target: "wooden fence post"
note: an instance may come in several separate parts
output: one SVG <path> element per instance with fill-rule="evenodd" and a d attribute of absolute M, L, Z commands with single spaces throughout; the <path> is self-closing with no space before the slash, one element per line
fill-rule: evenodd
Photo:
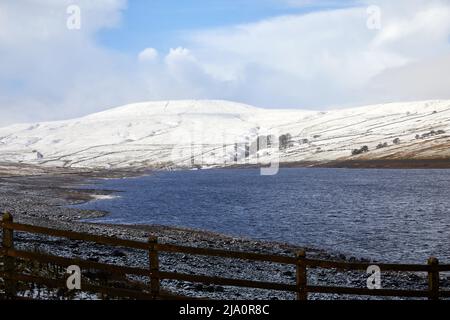
<path fill-rule="evenodd" d="M 160 289 L 160 281 L 158 273 L 159 273 L 159 261 L 158 252 L 156 247 L 158 242 L 156 237 L 150 237 L 148 242 L 150 246 L 149 250 L 149 254 L 150 272 L 151 273 L 150 280 L 151 291 L 152 295 L 156 298 L 158 295 L 159 297 Z"/>
<path fill-rule="evenodd" d="M 4 282 L 5 284 L 5 296 L 8 298 L 14 298 L 16 295 L 16 285 L 15 281 L 11 279 L 15 269 L 15 262 L 13 257 L 9 257 L 5 252 L 4 261 L 3 259 L 4 265 L 4 271 L 7 277 Z M 14 241 L 13 237 L 14 237 L 12 229 L 3 227 L 2 234 L 3 234 L 2 241 L 2 249 L 7 250 L 14 249 Z M 2 222 L 7 223 L 13 223 L 13 216 L 9 213 L 4 213 L 2 217 Z"/>
<path fill-rule="evenodd" d="M 305 262 L 306 255 L 305 250 L 302 250 L 298 252 L 296 256 L 297 260 L 296 265 L 296 276 L 297 296 L 297 300 L 307 300 L 308 298 L 307 287 L 307 270 Z"/>
<path fill-rule="evenodd" d="M 438 259 L 434 257 L 430 257 L 428 260 L 428 264 L 430 268 L 428 272 L 429 299 L 431 300 L 439 300 L 439 267 L 439 263 Z"/>

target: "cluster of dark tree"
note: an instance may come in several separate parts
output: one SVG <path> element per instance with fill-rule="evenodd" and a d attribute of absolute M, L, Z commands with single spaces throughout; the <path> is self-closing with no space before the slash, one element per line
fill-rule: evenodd
<path fill-rule="evenodd" d="M 364 146 L 363 145 L 360 149 L 356 149 L 352 150 L 352 155 L 357 155 L 369 152 L 369 149 L 367 145 Z"/>
<path fill-rule="evenodd" d="M 433 130 L 431 132 L 425 133 L 421 135 L 417 134 L 415 138 L 418 139 L 422 139 L 437 135 L 445 134 L 446 132 L 443 130 L 436 130 L 438 131 Z"/>
<path fill-rule="evenodd" d="M 44 158 L 44 155 L 38 151 L 36 150 L 32 150 L 32 153 L 35 153 L 38 160 L 40 160 Z"/>
<path fill-rule="evenodd" d="M 376 149 L 380 149 L 388 147 L 390 145 L 386 142 L 382 143 L 379 143 L 376 147 Z M 401 142 L 400 138 L 396 138 L 391 142 L 395 145 L 397 145 L 401 143 Z"/>
<path fill-rule="evenodd" d="M 279 148 L 280 150 L 284 150 L 288 148 L 293 146 L 292 139 L 292 137 L 290 133 L 285 133 L 287 134 L 281 134 L 283 135 L 279 136 Z"/>
<path fill-rule="evenodd" d="M 294 146 L 294 139 L 293 141 L 292 136 L 290 133 L 286 133 L 279 136 L 279 149 L 282 150 L 286 150 L 286 149 Z M 298 140 L 298 143 L 301 144 L 308 144 L 310 143 L 309 139 L 305 138 Z M 315 135 L 314 138 L 316 139 L 322 136 L 318 135 Z"/>
<path fill-rule="evenodd" d="M 276 141 L 277 137 L 274 135 L 259 135 L 253 142 L 249 142 L 247 138 L 247 142 L 245 145 L 245 158 L 249 157 L 257 152 L 270 148 L 276 147 Z M 284 150 L 288 148 L 293 146 L 292 136 L 289 132 L 278 137 L 279 150 Z M 237 161 L 238 147 L 235 143 L 235 161 Z M 306 141 L 307 144 L 307 138 Z"/>
<path fill-rule="evenodd" d="M 249 157 L 251 153 L 254 153 L 265 149 L 274 147 L 276 139 L 276 135 L 270 135 L 264 136 L 266 135 L 259 135 L 251 144 L 247 143 L 246 142 L 245 149 L 245 158 Z"/>
<path fill-rule="evenodd" d="M 380 149 L 388 147 L 388 143 L 386 142 L 382 143 L 379 143 L 376 147 L 376 149 Z"/>
<path fill-rule="evenodd" d="M 258 150 L 258 151 L 263 149 L 270 148 L 275 144 L 275 139 L 277 138 L 273 135 L 266 135 L 268 136 L 261 135 L 260 137 L 259 135 L 256 141 L 257 147 L 256 145 L 256 150 Z"/>

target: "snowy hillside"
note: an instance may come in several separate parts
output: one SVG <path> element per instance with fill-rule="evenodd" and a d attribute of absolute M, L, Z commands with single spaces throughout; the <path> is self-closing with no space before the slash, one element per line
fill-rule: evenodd
<path fill-rule="evenodd" d="M 116 168 L 139 167 L 221 166 L 267 160 L 279 155 L 281 162 L 344 160 L 349 159 L 411 159 L 450 158 L 450 101 L 435 101 L 378 105 L 322 112 L 312 111 L 261 109 L 246 105 L 223 101 L 164 101 L 128 105 L 73 120 L 16 125 L 0 128 L 0 161 L 55 166 Z M 256 148 L 257 137 L 271 135 L 278 142 L 280 136 L 285 135 L 280 147 L 273 140 L 269 148 Z"/>

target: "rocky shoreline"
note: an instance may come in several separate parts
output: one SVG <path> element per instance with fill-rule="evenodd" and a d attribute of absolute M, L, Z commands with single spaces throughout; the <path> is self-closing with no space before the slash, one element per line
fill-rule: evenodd
<path fill-rule="evenodd" d="M 122 226 L 86 223 L 79 220 L 102 216 L 108 213 L 103 212 L 79 210 L 67 206 L 88 201 L 95 197 L 111 194 L 109 190 L 94 190 L 80 189 L 81 185 L 94 178 L 118 178 L 144 174 L 144 171 L 103 171 L 60 169 L 46 169 L 28 166 L 0 164 L 0 211 L 13 213 L 14 221 L 48 227 L 144 241 L 150 236 L 157 236 L 160 243 L 172 243 L 190 246 L 215 248 L 262 253 L 293 255 L 302 248 L 282 243 L 271 243 L 231 237 L 207 232 L 160 226 Z M 212 257 L 190 256 L 179 254 L 162 254 L 160 258 L 161 271 L 191 273 L 225 277 L 295 284 L 295 270 L 293 266 L 236 260 Z M 114 248 L 87 243 L 32 235 L 18 234 L 16 240 L 17 247 L 49 252 L 62 256 L 78 257 L 108 263 L 140 267 L 148 266 L 148 253 L 130 249 Z M 162 281 L 162 287 L 171 292 L 187 296 L 217 299 L 295 299 L 295 294 L 272 291 L 197 284 L 175 281 Z M 308 284 L 315 285 L 366 287 L 367 275 L 363 272 L 342 272 L 335 270 L 312 269 L 308 271 Z M 427 284 L 426 275 L 411 273 L 391 273 L 382 275 L 383 288 L 404 289 L 425 289 Z M 306 248 L 308 257 L 321 259 L 344 260 L 357 260 L 340 254 Z M 310 299 L 369 299 L 365 297 L 311 294 Z M 445 278 L 442 285 L 449 285 L 450 281 Z"/>

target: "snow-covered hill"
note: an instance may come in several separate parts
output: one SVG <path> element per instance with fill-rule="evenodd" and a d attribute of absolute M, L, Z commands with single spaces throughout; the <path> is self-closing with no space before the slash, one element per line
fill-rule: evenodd
<path fill-rule="evenodd" d="M 13 125 L 0 129 L 0 161 L 55 166 L 116 168 L 132 167 L 201 166 L 220 166 L 267 160 L 276 156 L 283 162 L 344 160 L 349 159 L 421 159 L 450 158 L 450 101 L 431 101 L 377 105 L 321 112 L 314 111 L 261 109 L 246 105 L 223 101 L 163 101 L 127 105 L 73 120 Z M 272 148 L 255 150 L 257 136 L 285 137 L 282 151 L 272 142 Z M 368 152 L 352 155 L 353 149 L 367 151 L 363 146 L 367 146 Z"/>

